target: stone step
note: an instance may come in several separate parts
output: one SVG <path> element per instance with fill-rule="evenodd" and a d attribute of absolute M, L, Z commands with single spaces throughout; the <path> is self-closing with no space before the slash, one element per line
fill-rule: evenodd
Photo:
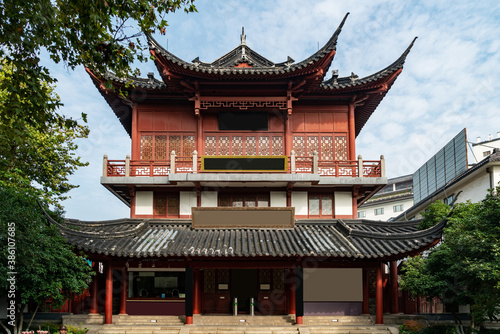
<path fill-rule="evenodd" d="M 184 324 L 184 317 L 174 316 L 135 316 L 121 315 L 113 317 L 113 323 L 119 325 L 151 324 L 162 325 L 174 325 L 179 326 Z"/>
<path fill-rule="evenodd" d="M 261 326 L 265 325 L 270 326 L 288 326 L 294 324 L 294 319 L 288 316 L 251 316 L 247 315 L 235 316 L 203 316 L 198 317 L 194 317 L 194 324 L 197 325 L 220 326 L 232 325 L 237 326 L 249 326 L 254 325 Z"/>
<path fill-rule="evenodd" d="M 189 334 L 300 334 L 299 329 L 294 328 L 294 329 L 283 328 L 263 327 L 258 329 L 254 328 L 223 328 L 217 327 L 213 328 L 209 327 L 198 328 L 194 327 L 189 329 Z"/>
<path fill-rule="evenodd" d="M 304 325 L 315 325 L 338 326 L 351 325 L 351 326 L 355 325 L 360 326 L 373 325 L 373 321 L 371 320 L 370 316 L 304 316 L 303 321 Z"/>
<path fill-rule="evenodd" d="M 96 333 L 99 334 L 179 334 L 180 328 L 171 329 L 167 329 L 155 327 L 136 326 L 132 327 L 126 326 L 121 327 L 103 328 L 98 330 Z"/>
<path fill-rule="evenodd" d="M 385 326 L 342 326 L 340 327 L 308 327 L 309 334 L 341 334 L 339 333 L 346 334 L 391 334 L 390 330 Z"/>

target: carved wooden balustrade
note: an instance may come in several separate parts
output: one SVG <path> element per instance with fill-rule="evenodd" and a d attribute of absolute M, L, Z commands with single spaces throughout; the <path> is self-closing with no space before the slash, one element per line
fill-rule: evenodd
<path fill-rule="evenodd" d="M 319 160 L 317 152 L 314 152 L 313 156 L 295 156 L 293 150 L 288 158 L 288 171 L 280 173 L 312 173 L 330 177 L 385 177 L 385 161 L 383 155 L 380 160 L 363 160 L 360 155 L 357 160 L 343 160 L 339 161 L 327 160 Z M 160 161 L 130 160 L 129 156 L 124 160 L 108 160 L 105 154 L 103 161 L 103 175 L 108 177 L 165 176 L 176 173 L 217 173 L 212 171 L 208 172 L 201 171 L 201 157 L 194 151 L 193 156 L 177 156 L 172 152 L 170 161 L 166 160 Z M 223 171 L 226 173 L 231 171 Z"/>

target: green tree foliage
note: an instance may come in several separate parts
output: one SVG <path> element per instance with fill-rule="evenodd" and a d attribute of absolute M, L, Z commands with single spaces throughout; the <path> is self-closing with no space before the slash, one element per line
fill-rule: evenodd
<path fill-rule="evenodd" d="M 76 149 L 75 139 L 87 137 L 88 128 L 57 114 L 57 109 L 60 104 L 59 98 L 54 92 L 52 87 L 36 78 L 29 78 L 39 86 L 40 90 L 29 94 L 16 80 L 16 69 L 4 60 L 0 74 L 0 147 L 0 186 L 14 187 L 30 191 L 46 201 L 56 205 L 58 200 L 66 199 L 65 194 L 71 189 L 75 187 L 68 182 L 68 176 L 72 174 L 77 167 L 86 165 L 73 153 Z M 24 112 L 33 108 L 43 111 L 49 119 L 43 124 L 26 116 Z"/>
<path fill-rule="evenodd" d="M 448 219 L 447 226 L 444 231 L 442 243 L 433 249 L 425 256 L 418 256 L 410 260 L 405 264 L 403 274 L 401 278 L 401 288 L 409 291 L 413 294 L 430 298 L 437 297 L 447 304 L 452 304 L 456 306 L 470 304 L 473 327 L 481 324 L 484 320 L 497 314 L 500 308 L 500 186 L 495 191 L 491 190 L 484 200 L 478 203 L 457 204 Z M 434 204 L 428 212 L 426 219 L 436 222 L 443 218 L 447 212 L 441 204 Z"/>
<path fill-rule="evenodd" d="M 81 256 L 76 255 L 58 232 L 55 226 L 49 224 L 47 218 L 39 205 L 30 193 L 22 191 L 0 187 L 0 297 L 7 297 L 8 303 L 13 299 L 11 293 L 15 289 L 15 316 L 6 320 L 16 319 L 16 325 L 14 333 L 20 332 L 23 319 L 21 310 L 30 302 L 38 305 L 50 298 L 55 306 L 60 306 L 70 297 L 74 294 L 81 294 L 88 285 L 92 271 L 87 262 Z M 57 220 L 62 220 L 57 213 L 47 211 Z"/>
<path fill-rule="evenodd" d="M 56 80 L 41 61 L 41 53 L 47 54 L 56 63 L 62 62 L 70 69 L 83 64 L 99 74 L 111 70 L 122 78 L 139 73 L 133 67 L 134 60 L 144 61 L 150 57 L 144 52 L 145 46 L 144 39 L 140 38 L 143 33 L 151 33 L 156 30 L 164 33 L 166 25 L 165 15 L 182 8 L 187 12 L 196 11 L 192 0 L 8 0 L 0 2 L 0 98 L 0 162 L 0 183 L 24 187 L 28 184 L 43 189 L 45 197 L 55 202 L 65 198 L 63 194 L 73 187 L 65 178 L 83 163 L 69 154 L 74 150 L 73 139 L 84 136 L 87 130 L 78 124 L 78 120 L 65 117 L 58 111 L 62 104 L 53 91 Z M 82 113 L 82 119 L 84 123 L 86 115 Z M 57 146 L 63 147 L 59 152 Z"/>

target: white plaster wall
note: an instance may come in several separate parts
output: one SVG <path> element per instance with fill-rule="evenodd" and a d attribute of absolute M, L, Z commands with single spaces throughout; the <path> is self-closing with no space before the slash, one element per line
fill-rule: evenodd
<path fill-rule="evenodd" d="M 216 191 L 205 191 L 201 192 L 201 207 L 216 207 L 218 206 L 218 202 L 217 200 L 218 196 L 218 192 Z"/>
<path fill-rule="evenodd" d="M 403 205 L 403 211 L 408 209 L 413 206 L 413 198 L 403 200 L 386 203 L 380 203 L 378 204 L 374 203 L 367 206 L 364 205 L 358 208 L 358 213 L 362 211 L 366 212 L 366 216 L 363 218 L 359 218 L 362 219 L 377 220 L 386 221 L 391 218 L 399 215 L 403 212 L 395 212 L 394 211 L 393 207 L 397 205 Z M 379 208 L 384 208 L 384 215 L 375 215 L 375 209 Z"/>
<path fill-rule="evenodd" d="M 352 215 L 353 211 L 352 208 L 352 193 L 350 192 L 335 192 L 334 195 L 335 211 L 335 215 Z"/>
<path fill-rule="evenodd" d="M 138 215 L 153 215 L 153 191 L 136 191 L 135 204 L 135 214 Z"/>
<path fill-rule="evenodd" d="M 304 301 L 335 301 L 350 302 L 363 300 L 362 291 L 362 269 L 358 268 L 325 269 L 313 268 L 304 268 Z"/>
<path fill-rule="evenodd" d="M 271 191 L 270 194 L 270 206 L 273 207 L 286 207 L 286 192 L 276 191 Z"/>
<path fill-rule="evenodd" d="M 463 203 L 469 200 L 474 203 L 482 200 L 487 195 L 487 191 L 490 187 L 490 174 L 486 172 L 484 173 L 468 182 L 468 183 L 463 185 L 461 189 L 462 191 L 457 200 L 457 203 Z M 457 190 L 454 194 L 457 195 L 458 191 Z M 442 192 L 441 196 L 445 197 Z M 453 194 L 448 193 L 448 196 Z"/>
<path fill-rule="evenodd" d="M 296 208 L 295 209 L 295 215 L 308 215 L 308 193 L 304 191 L 305 192 L 299 191 L 295 191 L 291 193 L 291 206 Z"/>
<path fill-rule="evenodd" d="M 500 166 L 494 166 L 490 167 L 492 168 L 493 178 L 492 177 L 493 184 L 494 189 L 495 187 L 500 186 Z"/>
<path fill-rule="evenodd" d="M 180 191 L 180 204 L 179 202 L 180 208 L 180 215 L 191 215 L 191 208 L 197 206 L 197 199 L 196 192 L 182 191 Z"/>

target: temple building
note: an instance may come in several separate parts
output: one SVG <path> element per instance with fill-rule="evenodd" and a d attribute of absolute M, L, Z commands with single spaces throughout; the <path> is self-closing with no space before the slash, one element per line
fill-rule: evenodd
<path fill-rule="evenodd" d="M 357 315 L 369 313 L 371 299 L 378 324 L 383 323 L 383 309 L 398 313 L 397 260 L 416 254 L 436 244 L 441 236 L 442 224 L 425 231 L 417 230 L 418 222 L 390 223 L 357 219 L 357 208 L 387 184 L 384 158 L 356 156 L 355 139 L 402 71 L 413 43 L 389 66 L 367 77 L 326 75 L 336 53 L 337 40 L 347 15 L 325 45 L 307 59 L 297 62 L 290 58 L 278 63 L 268 60 L 247 45 L 244 32 L 239 46 L 212 62 L 204 62 L 197 58 L 190 62 L 179 59 L 148 35 L 150 53 L 154 58 L 159 77 L 151 73 L 145 78 L 118 78 L 112 74 L 102 75 L 86 69 L 94 83 L 131 138 L 131 152 L 120 157 L 104 157 L 101 183 L 130 208 L 130 218 L 97 222 L 70 221 L 59 228 L 68 241 L 95 263 L 99 272 L 92 284 L 90 314 L 104 313 L 104 324 L 112 324 L 114 314 L 143 315 L 185 315 L 186 324 L 193 323 L 193 315 L 224 314 L 291 315 L 298 325 L 309 315 Z M 116 90 L 106 89 L 105 80 L 111 80 Z M 102 297 L 96 291 L 106 291 Z"/>

